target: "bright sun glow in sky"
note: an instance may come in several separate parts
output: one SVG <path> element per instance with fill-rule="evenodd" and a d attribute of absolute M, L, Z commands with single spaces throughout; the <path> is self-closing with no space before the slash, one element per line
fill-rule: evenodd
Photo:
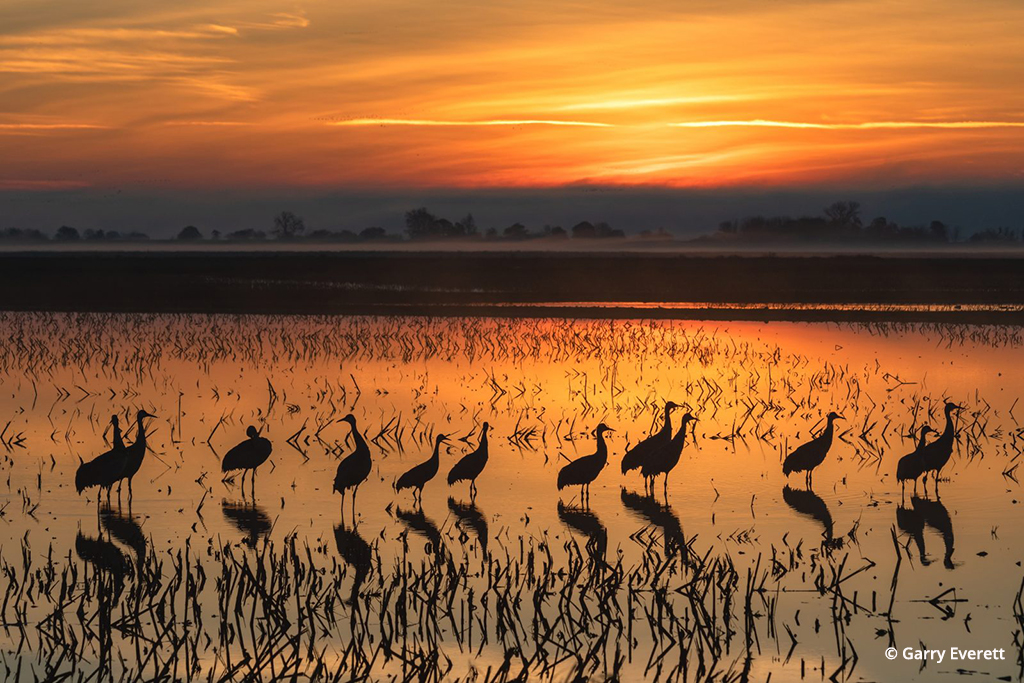
<path fill-rule="evenodd" d="M 581 183 L 694 187 L 841 185 L 885 187 L 932 183 L 1006 184 L 1024 178 L 1024 39 L 1024 5 L 1017 0 L 693 1 L 612 2 L 348 0 L 342 3 L 215 0 L 200 2 L 6 0 L 0 11 L 0 189 L 91 187 L 539 187 Z"/>

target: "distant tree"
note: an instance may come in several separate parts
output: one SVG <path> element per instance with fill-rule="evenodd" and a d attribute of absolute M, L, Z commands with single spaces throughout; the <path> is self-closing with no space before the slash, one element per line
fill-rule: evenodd
<path fill-rule="evenodd" d="M 509 239 L 526 239 L 529 235 L 529 230 L 522 224 L 517 222 L 503 230 L 503 236 Z"/>
<path fill-rule="evenodd" d="M 138 231 L 133 231 L 127 234 L 126 239 L 134 241 L 149 241 L 149 236 L 145 233 Z"/>
<path fill-rule="evenodd" d="M 825 215 L 832 224 L 841 227 L 858 227 L 861 225 L 860 212 L 860 206 L 858 202 L 850 201 L 840 201 L 832 204 L 824 210 Z"/>
<path fill-rule="evenodd" d="M 726 234 L 735 234 L 738 230 L 738 226 L 736 221 L 721 221 L 718 227 L 718 232 Z"/>
<path fill-rule="evenodd" d="M 119 231 L 113 230 L 107 230 L 104 238 L 108 241 L 116 241 L 120 240 L 122 236 Z"/>
<path fill-rule="evenodd" d="M 583 221 L 571 227 L 572 238 L 581 238 L 588 239 L 597 237 L 597 230 L 594 225 L 587 221 Z"/>
<path fill-rule="evenodd" d="M 385 229 L 381 227 L 374 226 L 372 227 L 368 227 L 359 232 L 359 239 L 365 241 L 378 241 L 387 239 L 387 233 Z"/>
<path fill-rule="evenodd" d="M 457 225 L 461 226 L 461 231 L 464 236 L 474 236 L 478 235 L 478 227 L 472 214 L 470 213 L 458 222 Z"/>
<path fill-rule="evenodd" d="M 557 239 L 563 239 L 568 237 L 567 231 L 563 227 L 556 225 L 557 226 L 545 225 L 544 228 L 544 234 L 549 237 Z"/>
<path fill-rule="evenodd" d="M 194 225 L 188 225 L 181 230 L 177 236 L 178 241 L 192 241 L 201 240 L 203 237 L 200 231 Z"/>
<path fill-rule="evenodd" d="M 38 229 L 23 229 L 15 227 L 9 227 L 0 232 L 0 239 L 15 241 L 44 241 L 48 238 Z"/>
<path fill-rule="evenodd" d="M 497 228 L 491 227 L 486 230 L 485 235 L 486 238 L 491 239 L 496 238 L 498 233 Z"/>
<path fill-rule="evenodd" d="M 436 229 L 437 217 L 430 213 L 425 207 L 422 207 L 406 212 L 405 216 L 406 232 L 409 238 L 413 240 L 436 237 Z"/>
<path fill-rule="evenodd" d="M 431 227 L 432 237 L 446 237 L 446 238 L 463 236 L 460 233 L 460 227 L 453 223 L 449 220 L 444 218 L 437 218 Z"/>
<path fill-rule="evenodd" d="M 305 225 L 302 218 L 289 211 L 283 211 L 274 218 L 274 228 L 273 233 L 280 239 L 293 239 L 302 234 L 305 230 Z"/>
<path fill-rule="evenodd" d="M 595 224 L 596 236 L 599 238 L 620 238 L 625 236 L 624 232 L 618 229 L 614 229 L 606 222 L 600 222 Z"/>
<path fill-rule="evenodd" d="M 230 233 L 227 235 L 227 239 L 232 240 L 262 240 L 266 238 L 266 234 L 261 231 L 256 231 L 251 228 L 247 228 Z"/>
<path fill-rule="evenodd" d="M 215 229 L 211 231 L 211 236 L 214 241 L 220 240 L 221 236 L 221 231 L 216 229 Z"/>
<path fill-rule="evenodd" d="M 77 229 L 66 225 L 61 227 L 55 232 L 54 239 L 58 241 L 76 241 L 80 239 L 80 235 Z"/>
<path fill-rule="evenodd" d="M 940 221 L 931 221 L 929 228 L 930 233 L 933 239 L 937 241 L 945 242 L 949 242 L 949 234 L 947 226 Z"/>
<path fill-rule="evenodd" d="M 970 242 L 977 243 L 995 242 L 1006 243 L 1019 241 L 1019 237 L 1017 231 L 1006 227 L 1001 227 L 996 229 L 990 228 L 980 231 L 974 233 L 968 238 Z"/>

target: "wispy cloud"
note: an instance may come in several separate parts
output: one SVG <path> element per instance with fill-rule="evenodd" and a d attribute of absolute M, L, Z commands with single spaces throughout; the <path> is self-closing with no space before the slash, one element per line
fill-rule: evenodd
<path fill-rule="evenodd" d="M 670 123 L 671 127 L 694 128 L 744 127 L 825 130 L 874 130 L 897 129 L 969 129 L 1024 128 L 1024 121 L 886 121 L 851 123 L 818 123 L 754 119 L 746 120 L 697 121 Z"/>
<path fill-rule="evenodd" d="M 665 107 L 677 105 L 688 105 L 738 101 L 751 99 L 751 96 L 739 95 L 698 95 L 694 96 L 665 97 L 661 98 L 626 98 L 584 102 L 565 105 L 555 108 L 560 111 L 616 110 Z"/>
<path fill-rule="evenodd" d="M 505 119 L 462 121 L 454 120 L 410 119 L 374 118 L 358 118 L 348 120 L 331 122 L 330 125 L 341 126 L 409 126 L 432 127 L 479 127 L 502 126 L 561 126 L 580 127 L 613 128 L 615 124 L 600 122 L 536 119 Z"/>
<path fill-rule="evenodd" d="M 0 134 L 5 133 L 33 133 L 49 131 L 97 130 L 107 129 L 109 127 L 95 124 L 73 123 L 0 123 Z"/>
<path fill-rule="evenodd" d="M 201 120 L 178 120 L 176 121 L 166 121 L 163 125 L 172 126 L 184 126 L 207 127 L 237 127 L 253 125 L 251 122 L 235 121 Z"/>
<path fill-rule="evenodd" d="M 36 190 L 40 191 L 51 190 L 84 188 L 91 186 L 88 182 L 73 180 L 65 180 L 61 179 L 45 180 L 7 179 L 0 179 L 0 190 Z"/>

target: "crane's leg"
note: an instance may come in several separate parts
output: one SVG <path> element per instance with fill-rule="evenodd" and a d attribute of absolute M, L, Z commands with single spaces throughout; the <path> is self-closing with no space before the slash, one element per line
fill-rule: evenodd
<path fill-rule="evenodd" d="M 352 503 L 352 510 L 353 522 L 355 521 L 356 509 L 356 499 L 358 491 L 359 485 L 358 483 L 354 489 Z"/>
<path fill-rule="evenodd" d="M 667 499 L 667 486 L 669 477 L 669 473 L 667 472 L 665 473 L 664 486 L 664 494 L 666 501 Z"/>
<path fill-rule="evenodd" d="M 471 502 L 475 502 L 476 495 L 477 491 L 475 480 L 472 480 L 470 486 L 470 490 Z"/>
<path fill-rule="evenodd" d="M 255 501 L 255 488 L 254 490 L 256 470 L 255 467 L 252 471 L 250 479 L 251 491 L 252 496 Z"/>
<path fill-rule="evenodd" d="M 343 525 L 344 521 L 345 501 L 345 493 L 346 489 L 342 487 L 341 494 L 341 520 Z"/>

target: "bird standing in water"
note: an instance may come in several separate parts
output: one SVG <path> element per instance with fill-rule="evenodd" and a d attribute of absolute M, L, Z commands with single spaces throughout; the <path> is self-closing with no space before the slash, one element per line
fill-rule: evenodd
<path fill-rule="evenodd" d="M 254 482 L 256 469 L 268 459 L 272 451 L 272 444 L 268 439 L 261 437 L 255 426 L 249 426 L 246 431 L 249 438 L 230 449 L 225 455 L 222 462 L 222 472 L 243 469 L 241 481 L 242 489 L 244 493 L 244 478 L 246 470 L 251 473 L 250 479 L 251 489 L 254 496 Z"/>
<path fill-rule="evenodd" d="M 642 467 L 651 455 L 668 444 L 672 438 L 672 430 L 670 417 L 672 411 L 680 406 L 669 400 L 664 406 L 664 420 L 661 428 L 652 435 L 642 440 L 627 451 L 622 458 L 621 469 L 623 474 Z"/>
<path fill-rule="evenodd" d="M 76 489 L 80 495 L 82 491 L 97 485 L 101 490 L 106 489 L 108 505 L 109 504 L 111 487 L 121 478 L 128 460 L 128 454 L 123 441 L 118 419 L 115 414 L 111 419 L 111 423 L 113 430 L 113 448 L 88 462 L 81 462 L 77 470 L 75 479 Z M 99 509 L 100 495 L 97 499 L 97 509 Z"/>
<path fill-rule="evenodd" d="M 784 475 L 788 477 L 793 472 L 806 472 L 806 483 L 809 488 L 812 482 L 812 471 L 823 462 L 832 445 L 834 430 L 834 421 L 838 419 L 845 419 L 840 415 L 834 412 L 830 412 L 827 417 L 827 426 L 819 436 L 793 450 L 784 460 L 783 469 Z"/>
<path fill-rule="evenodd" d="M 664 491 L 667 498 L 667 485 L 669 474 L 679 462 L 685 442 L 688 424 L 698 420 L 689 412 L 683 416 L 677 432 L 669 442 L 649 455 L 641 470 L 650 490 L 653 496 L 654 481 L 657 475 L 664 474 Z"/>
<path fill-rule="evenodd" d="M 461 481 L 470 481 L 471 500 L 475 499 L 477 489 L 475 482 L 476 478 L 480 475 L 487 463 L 489 457 L 488 438 L 489 424 L 484 422 L 481 429 L 481 435 L 479 445 L 475 450 L 461 458 L 451 469 L 448 476 L 448 485 Z"/>
<path fill-rule="evenodd" d="M 342 516 L 344 512 L 344 500 L 346 492 L 349 488 L 353 488 L 352 510 L 355 517 L 355 501 L 359 485 L 367 479 L 370 473 L 372 465 L 371 453 L 366 442 L 357 429 L 356 418 L 352 413 L 342 419 L 349 424 L 355 445 L 355 450 L 338 464 L 333 490 L 342 494 Z"/>
<path fill-rule="evenodd" d="M 601 422 L 595 430 L 597 449 L 595 453 L 578 458 L 561 468 L 558 474 L 557 483 L 558 489 L 561 490 L 568 486 L 581 486 L 581 499 L 585 502 L 589 501 L 589 486 L 597 477 L 601 471 L 607 464 L 608 450 L 604 437 L 604 433 L 614 431 Z"/>
<path fill-rule="evenodd" d="M 128 484 L 129 510 L 132 502 L 132 480 L 139 470 L 147 450 L 146 434 L 143 419 L 156 417 L 144 410 L 139 410 L 136 415 L 137 429 L 135 442 L 127 447 L 128 457 L 127 462 L 118 485 L 118 498 L 120 502 L 121 483 L 127 478 Z"/>
<path fill-rule="evenodd" d="M 395 490 L 400 491 L 407 488 L 414 488 L 414 501 L 421 502 L 422 491 L 425 485 L 436 476 L 439 468 L 439 452 L 441 444 L 448 441 L 448 436 L 439 433 L 436 438 L 432 455 L 425 461 L 415 466 L 403 474 L 395 484 Z"/>
<path fill-rule="evenodd" d="M 922 449 L 921 455 L 924 466 L 924 485 L 927 485 L 928 472 L 934 472 L 936 495 L 938 491 L 938 481 L 940 472 L 951 458 L 955 432 L 952 414 L 964 408 L 951 402 L 946 402 L 944 409 L 946 420 L 944 431 L 936 440 Z"/>
<path fill-rule="evenodd" d="M 925 424 L 921 429 L 921 433 L 919 441 L 914 451 L 909 454 L 904 456 L 898 461 L 896 473 L 897 480 L 901 483 L 901 494 L 904 493 L 906 480 L 913 480 L 915 494 L 917 486 L 917 480 L 925 472 L 925 464 L 922 454 L 926 445 L 926 435 L 934 430 L 929 426 Z"/>

